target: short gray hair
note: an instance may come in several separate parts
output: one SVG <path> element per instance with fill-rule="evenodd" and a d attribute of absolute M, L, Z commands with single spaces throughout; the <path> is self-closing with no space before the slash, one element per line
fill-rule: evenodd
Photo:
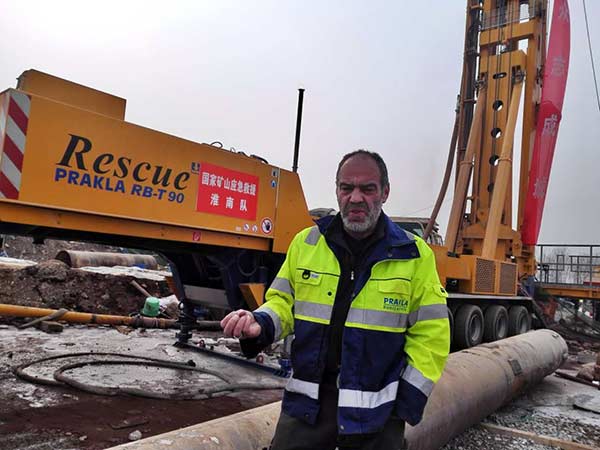
<path fill-rule="evenodd" d="M 389 180 L 387 168 L 385 163 L 382 157 L 378 153 L 369 151 L 363 149 L 359 149 L 352 152 L 345 154 L 342 158 L 338 165 L 336 173 L 336 186 L 339 181 L 339 174 L 342 166 L 346 161 L 355 156 L 359 156 L 360 155 L 369 157 L 374 160 L 378 167 L 380 172 L 380 183 L 382 189 L 389 186 Z"/>

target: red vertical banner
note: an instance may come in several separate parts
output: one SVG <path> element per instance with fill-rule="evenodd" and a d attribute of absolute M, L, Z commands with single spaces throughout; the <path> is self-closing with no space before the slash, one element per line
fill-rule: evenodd
<path fill-rule="evenodd" d="M 562 111 L 568 72 L 570 53 L 570 14 L 567 0 L 555 0 L 551 26 L 551 30 L 543 78 L 543 83 L 540 107 L 538 113 L 535 138 L 529 174 L 529 181 L 521 232 L 523 243 L 527 245 L 535 245 L 539 235 L 547 189 L 559 127 L 562 116 Z"/>
<path fill-rule="evenodd" d="M 199 183 L 196 210 L 200 212 L 215 214 L 254 221 L 256 220 L 258 200 L 259 177 L 251 174 L 236 171 L 217 165 L 201 162 L 199 170 Z"/>

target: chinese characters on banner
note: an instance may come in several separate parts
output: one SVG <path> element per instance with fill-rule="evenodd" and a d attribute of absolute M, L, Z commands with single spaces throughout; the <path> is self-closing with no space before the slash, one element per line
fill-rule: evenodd
<path fill-rule="evenodd" d="M 527 245 L 536 245 L 539 236 L 544 206 L 561 117 L 567 79 L 570 56 L 570 18 L 567 0 L 555 0 L 550 36 L 543 78 L 543 86 L 541 96 L 541 101 L 538 112 L 535 139 L 531 159 L 528 187 L 525 203 L 522 227 L 521 226 L 522 242 Z"/>
<path fill-rule="evenodd" d="M 198 196 L 196 210 L 202 212 L 221 215 L 255 221 L 257 212 L 259 176 L 236 171 L 208 163 L 200 163 Z"/>

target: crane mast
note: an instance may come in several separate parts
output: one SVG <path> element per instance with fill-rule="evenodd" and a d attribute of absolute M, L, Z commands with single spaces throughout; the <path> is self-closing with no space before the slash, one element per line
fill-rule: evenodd
<path fill-rule="evenodd" d="M 446 235 L 446 243 L 451 253 L 480 256 L 484 258 L 517 263 L 519 278 L 535 273 L 533 248 L 522 244 L 520 232 L 536 126 L 536 109 L 540 99 L 543 64 L 546 52 L 546 28 L 547 0 L 468 0 L 465 38 L 465 51 L 461 87 L 455 193 Z M 522 131 L 519 172 L 517 221 L 513 228 L 513 173 L 515 158 L 515 132 L 519 127 L 519 116 Z"/>

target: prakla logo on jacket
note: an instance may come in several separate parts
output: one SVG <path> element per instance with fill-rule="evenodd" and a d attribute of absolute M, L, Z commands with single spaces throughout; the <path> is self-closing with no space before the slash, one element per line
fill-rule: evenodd
<path fill-rule="evenodd" d="M 386 309 L 396 311 L 406 311 L 408 308 L 408 303 L 409 303 L 407 299 L 400 299 L 396 298 L 384 297 L 383 302 L 383 308 Z"/>

